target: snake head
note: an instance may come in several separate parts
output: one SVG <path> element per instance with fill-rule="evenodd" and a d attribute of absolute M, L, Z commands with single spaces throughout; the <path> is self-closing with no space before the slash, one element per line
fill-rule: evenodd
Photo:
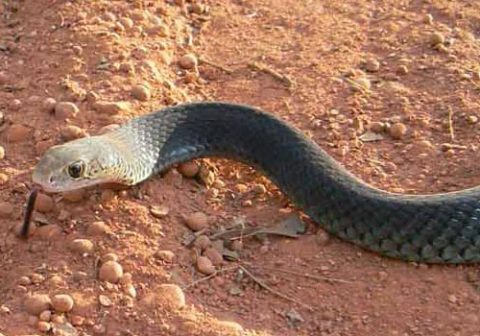
<path fill-rule="evenodd" d="M 105 147 L 105 141 L 99 141 L 98 137 L 87 137 L 49 148 L 41 158 L 33 172 L 33 182 L 40 185 L 46 192 L 61 192 L 74 190 L 102 183 L 112 182 L 116 182 L 113 177 L 114 176 L 109 168 L 112 162 L 116 162 L 115 158 L 109 157 L 107 153 L 113 153 Z"/>

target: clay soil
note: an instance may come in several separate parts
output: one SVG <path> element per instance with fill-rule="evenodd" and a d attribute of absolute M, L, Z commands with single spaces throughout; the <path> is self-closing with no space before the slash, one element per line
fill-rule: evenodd
<path fill-rule="evenodd" d="M 224 261 L 209 280 L 195 267 L 199 249 L 182 244 L 191 232 L 183 217 L 198 211 L 208 215 L 208 235 L 241 220 L 260 227 L 272 225 L 299 211 L 261 174 L 243 165 L 223 159 L 209 161 L 211 186 L 181 175 L 176 169 L 127 190 L 92 188 L 73 198 L 55 194 L 42 196 L 43 204 L 35 214 L 35 230 L 26 242 L 15 237 L 15 226 L 21 222 L 25 202 L 32 187 L 31 172 L 45 148 L 75 137 L 97 133 L 104 126 L 116 124 L 166 106 L 189 101 L 221 100 L 258 106 L 297 126 L 362 180 L 388 191 L 423 194 L 458 190 L 479 184 L 480 93 L 479 40 L 480 4 L 474 0 L 333 1 L 313 0 L 101 1 L 1 1 L 0 6 L 0 110 L 3 114 L 0 139 L 4 152 L 0 161 L 0 332 L 4 335 L 371 335 L 480 335 L 478 267 L 470 266 L 423 265 L 384 258 L 332 237 L 308 220 L 307 233 L 297 238 L 267 236 L 262 239 L 247 237 L 235 245 L 241 262 L 255 277 L 257 281 L 238 268 L 239 261 Z M 34 294 L 68 294 L 74 298 L 74 309 L 64 314 L 48 306 L 41 318 L 27 313 L 26 298 Z M 130 279 L 115 285 L 98 279 L 98 268 L 107 253 L 114 253 Z M 53 111 L 47 98 L 75 104 L 79 111 Z M 98 101 L 117 102 L 118 109 L 106 113 L 96 105 Z M 93 246 L 71 248 L 74 239 L 87 239 Z M 149 92 L 142 99 L 131 90 L 139 84 Z M 162 284 L 176 284 L 178 291 L 164 293 Z M 104 229 L 92 230 L 92 223 L 102 221 Z M 164 213 L 152 215 L 151 206 Z"/>

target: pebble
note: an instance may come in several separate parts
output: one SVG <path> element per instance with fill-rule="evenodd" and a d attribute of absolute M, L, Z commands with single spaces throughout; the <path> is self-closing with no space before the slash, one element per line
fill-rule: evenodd
<path fill-rule="evenodd" d="M 130 297 L 135 298 L 137 297 L 137 293 L 135 288 L 132 284 L 128 284 L 123 288 L 125 293 L 130 296 Z"/>
<path fill-rule="evenodd" d="M 39 331 L 44 332 L 48 332 L 51 328 L 51 324 L 49 322 L 43 321 L 38 321 L 37 323 L 37 327 Z"/>
<path fill-rule="evenodd" d="M 2 185 L 6 184 L 9 180 L 9 176 L 3 173 L 0 173 L 0 185 Z"/>
<path fill-rule="evenodd" d="M 467 119 L 468 123 L 472 124 L 476 124 L 478 121 L 478 117 L 474 115 L 471 115 L 467 117 Z"/>
<path fill-rule="evenodd" d="M 87 239 L 75 239 L 69 243 L 71 244 L 69 245 L 71 250 L 80 254 L 90 253 L 94 251 L 94 246 L 93 242 Z"/>
<path fill-rule="evenodd" d="M 397 69 L 397 73 L 401 75 L 405 75 L 409 73 L 408 67 L 405 65 L 400 65 Z"/>
<path fill-rule="evenodd" d="M 256 194 L 261 195 L 265 194 L 267 190 L 266 191 L 266 187 L 262 184 L 256 184 L 253 188 L 253 190 Z"/>
<path fill-rule="evenodd" d="M 449 302 L 455 304 L 453 303 L 457 303 L 458 300 L 456 296 L 452 294 L 448 296 L 448 300 Z"/>
<path fill-rule="evenodd" d="M 25 301 L 24 300 L 24 305 L 26 310 L 29 314 L 37 316 L 38 315 L 42 312 L 51 308 L 51 304 L 52 304 L 51 300 L 49 296 L 45 294 L 34 294 L 32 295 L 27 297 Z"/>
<path fill-rule="evenodd" d="M 12 142 L 19 142 L 24 141 L 28 139 L 31 133 L 31 129 L 29 127 L 19 124 L 14 124 L 10 126 L 6 132 L 7 141 Z"/>
<path fill-rule="evenodd" d="M 41 274 L 37 273 L 33 273 L 30 277 L 32 283 L 35 284 L 39 284 L 45 281 L 45 277 Z"/>
<path fill-rule="evenodd" d="M 407 132 L 407 126 L 404 124 L 400 122 L 397 122 L 390 127 L 389 132 L 393 139 L 402 139 L 405 135 Z"/>
<path fill-rule="evenodd" d="M 55 204 L 53 200 L 50 196 L 47 195 L 39 192 L 35 203 L 35 209 L 40 212 L 45 213 L 51 212 L 54 208 Z"/>
<path fill-rule="evenodd" d="M 195 68 L 197 68 L 196 67 L 198 63 L 196 56 L 192 54 L 186 54 L 179 59 L 179 64 L 181 68 L 188 70 Z"/>
<path fill-rule="evenodd" d="M 179 309 L 184 307 L 186 303 L 184 293 L 181 288 L 177 285 L 173 284 L 162 284 L 156 287 L 155 287 L 153 291 L 144 296 L 140 303 L 149 306 L 163 306 L 168 307 L 174 309 Z"/>
<path fill-rule="evenodd" d="M 430 42 L 432 46 L 436 46 L 440 44 L 444 44 L 445 40 L 445 38 L 442 33 L 438 32 L 434 32 L 430 37 Z"/>
<path fill-rule="evenodd" d="M 71 320 L 72 325 L 77 326 L 82 326 L 84 324 L 85 318 L 83 316 L 77 315 L 73 315 L 71 316 L 70 317 L 70 322 Z"/>
<path fill-rule="evenodd" d="M 424 17 L 424 21 L 425 23 L 430 25 L 433 24 L 433 18 L 432 14 L 428 14 Z"/>
<path fill-rule="evenodd" d="M 65 141 L 69 141 L 87 136 L 87 132 L 83 129 L 77 126 L 72 125 L 68 125 L 61 128 L 60 133 L 62 137 Z"/>
<path fill-rule="evenodd" d="M 31 279 L 27 276 L 21 276 L 18 281 L 18 284 L 25 286 L 27 286 L 31 284 L 32 283 Z"/>
<path fill-rule="evenodd" d="M 74 305 L 74 301 L 72 297 L 70 295 L 64 294 L 57 294 L 59 295 L 55 295 L 52 299 L 52 307 L 58 312 L 64 313 L 68 312 L 72 310 Z"/>
<path fill-rule="evenodd" d="M 130 110 L 130 104 L 127 102 L 113 102 L 99 101 L 94 104 L 93 108 L 98 112 L 112 115 L 116 114 Z"/>
<path fill-rule="evenodd" d="M 49 113 L 53 113 L 57 104 L 57 102 L 54 98 L 48 97 L 49 98 L 45 98 L 42 103 L 42 110 L 45 112 Z"/>
<path fill-rule="evenodd" d="M 163 261 L 168 263 L 172 263 L 175 258 L 175 254 L 171 251 L 167 250 L 160 250 L 155 253 L 155 257 Z"/>
<path fill-rule="evenodd" d="M 371 84 L 370 80 L 366 77 L 359 77 L 351 80 L 351 87 L 353 91 L 362 91 L 366 90 L 366 91 L 370 90 L 371 86 Z"/>
<path fill-rule="evenodd" d="M 191 230 L 196 231 L 202 230 L 208 226 L 208 218 L 205 213 L 201 212 L 195 212 L 185 217 L 185 220 L 186 224 Z"/>
<path fill-rule="evenodd" d="M 160 206 L 151 206 L 150 208 L 150 212 L 154 217 L 159 218 L 163 218 L 168 215 L 169 211 L 169 209 L 167 206 L 163 205 L 158 205 Z"/>
<path fill-rule="evenodd" d="M 12 204 L 8 202 L 0 202 L 0 217 L 3 218 L 7 218 L 11 217 L 12 214 L 14 209 Z"/>
<path fill-rule="evenodd" d="M 366 60 L 364 65 L 366 70 L 370 72 L 377 72 L 380 68 L 380 63 L 377 59 L 373 58 L 370 58 Z"/>
<path fill-rule="evenodd" d="M 240 336 L 245 334 L 243 327 L 239 324 L 235 322 L 231 321 L 216 321 L 215 324 L 216 329 L 218 328 L 222 335 Z"/>
<path fill-rule="evenodd" d="M 42 312 L 41 312 L 39 316 L 39 320 L 43 321 L 48 322 L 51 320 L 52 312 L 50 310 L 46 310 Z"/>
<path fill-rule="evenodd" d="M 114 261 L 118 262 L 119 258 L 115 253 L 107 253 L 101 256 L 101 262 L 104 263 L 108 261 Z"/>
<path fill-rule="evenodd" d="M 56 275 L 52 275 L 48 280 L 48 285 L 55 288 L 56 287 L 65 287 L 66 285 L 66 283 L 64 279 L 60 276 L 55 274 Z"/>
<path fill-rule="evenodd" d="M 131 284 L 133 281 L 133 277 L 131 273 L 126 272 L 119 281 L 120 284 L 124 285 Z"/>
<path fill-rule="evenodd" d="M 79 113 L 79 109 L 78 108 L 74 103 L 68 102 L 58 102 L 55 106 L 55 117 L 60 120 L 63 120 L 73 118 Z"/>
<path fill-rule="evenodd" d="M 99 279 L 103 281 L 107 281 L 111 283 L 117 283 L 123 275 L 123 268 L 118 262 L 111 260 L 102 264 L 102 265 L 99 270 Z"/>
<path fill-rule="evenodd" d="M 205 235 L 201 235 L 197 237 L 194 242 L 194 246 L 203 251 L 204 250 L 212 245 L 209 237 Z"/>
<path fill-rule="evenodd" d="M 149 88 L 143 85 L 137 85 L 132 88 L 131 93 L 134 98 L 141 101 L 147 101 L 151 98 L 151 94 Z"/>
<path fill-rule="evenodd" d="M 73 190 L 62 194 L 62 198 L 72 203 L 79 202 L 84 199 L 85 191 L 84 189 L 76 189 L 78 190 Z"/>
<path fill-rule="evenodd" d="M 212 263 L 213 265 L 218 266 L 222 265 L 223 263 L 223 257 L 215 248 L 209 247 L 211 248 L 207 248 L 204 252 L 204 256 L 208 258 Z"/>
<path fill-rule="evenodd" d="M 112 306 L 113 304 L 112 300 L 107 296 L 102 294 L 98 296 L 98 298 L 101 305 L 107 307 Z"/>
<path fill-rule="evenodd" d="M 179 165 L 178 170 L 184 177 L 188 178 L 192 178 L 196 176 L 199 172 L 200 171 L 200 167 L 198 163 L 194 161 L 188 161 L 190 162 L 186 162 Z"/>
<path fill-rule="evenodd" d="M 95 221 L 90 224 L 87 229 L 87 234 L 91 236 L 99 236 L 104 234 L 110 231 L 109 227 L 105 222 L 101 221 Z"/>
<path fill-rule="evenodd" d="M 169 35 L 169 27 L 164 24 L 159 24 L 155 25 L 148 28 L 147 31 L 148 34 L 153 35 L 155 34 L 160 36 L 165 37 Z"/>
<path fill-rule="evenodd" d="M 215 271 L 215 267 L 210 259 L 204 256 L 199 256 L 198 258 L 197 256 L 196 265 L 198 270 L 202 273 L 206 275 L 209 275 L 214 273 Z"/>
<path fill-rule="evenodd" d="M 3 160 L 5 157 L 5 150 L 3 146 L 0 146 L 0 160 Z"/>

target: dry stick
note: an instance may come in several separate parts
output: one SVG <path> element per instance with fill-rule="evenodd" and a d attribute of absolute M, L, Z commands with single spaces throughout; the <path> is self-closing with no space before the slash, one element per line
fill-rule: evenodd
<path fill-rule="evenodd" d="M 189 288 L 193 287 L 200 283 L 208 280 L 222 273 L 228 272 L 229 271 L 238 269 L 240 267 L 237 265 L 235 266 L 218 270 L 211 274 L 202 278 L 196 280 L 183 287 L 182 289 L 185 290 Z"/>
<path fill-rule="evenodd" d="M 248 64 L 249 67 L 255 70 L 263 72 L 270 75 L 281 82 L 288 87 L 293 87 L 294 83 L 292 81 L 288 76 L 280 74 L 279 72 L 270 68 L 265 65 L 257 63 L 258 62 L 254 62 Z"/>
<path fill-rule="evenodd" d="M 287 274 L 295 275 L 301 277 L 303 277 L 320 281 L 332 282 L 345 283 L 352 283 L 352 281 L 341 279 L 335 278 L 331 278 L 323 276 L 314 275 L 307 273 L 302 273 L 288 270 L 270 267 L 260 266 L 251 265 L 251 267 L 255 268 L 259 268 L 275 272 L 279 272 Z"/>
<path fill-rule="evenodd" d="M 28 199 L 27 204 L 25 211 L 23 224 L 20 233 L 20 237 L 24 238 L 24 239 L 28 238 L 29 231 L 31 223 L 32 216 L 36 199 L 38 194 L 38 190 L 37 188 L 33 188 L 30 194 Z"/>
<path fill-rule="evenodd" d="M 455 141 L 455 137 L 453 123 L 453 110 L 451 106 L 448 106 L 448 124 L 450 136 L 452 142 Z"/>
<path fill-rule="evenodd" d="M 311 311 L 312 311 L 316 310 L 314 308 L 299 301 L 270 287 L 261 280 L 251 273 L 248 269 L 241 265 L 239 265 L 239 268 L 243 270 L 247 276 L 248 276 L 256 283 L 261 287 L 266 290 L 277 296 L 289 301 L 293 302 Z"/>
<path fill-rule="evenodd" d="M 234 73 L 232 72 L 234 71 L 230 69 L 218 64 L 201 57 L 199 59 L 200 63 L 203 63 L 208 65 L 225 72 L 228 74 Z"/>

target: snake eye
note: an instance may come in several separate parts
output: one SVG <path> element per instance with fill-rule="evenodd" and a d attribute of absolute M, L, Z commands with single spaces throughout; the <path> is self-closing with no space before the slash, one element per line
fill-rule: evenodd
<path fill-rule="evenodd" d="M 75 162 L 69 165 L 67 170 L 70 177 L 75 178 L 75 179 L 80 177 L 82 174 L 84 170 L 84 163 L 80 161 L 76 162 Z"/>

